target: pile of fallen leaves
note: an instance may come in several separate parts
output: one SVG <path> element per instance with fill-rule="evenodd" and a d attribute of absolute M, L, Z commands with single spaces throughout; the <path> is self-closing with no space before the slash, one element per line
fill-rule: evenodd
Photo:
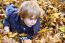
<path fill-rule="evenodd" d="M 38 34 L 34 35 L 33 40 L 32 40 L 32 43 L 63 43 L 64 42 L 65 43 L 64 41 L 64 38 L 65 38 L 65 11 L 64 10 L 65 10 L 65 2 L 61 2 L 60 0 L 37 0 L 37 2 L 42 10 L 41 11 L 42 16 L 40 16 L 40 23 L 41 23 L 40 28 L 41 28 L 40 31 L 38 32 Z M 0 34 L 0 43 L 18 43 L 19 39 L 18 33 L 12 33 L 10 32 L 10 33 L 8 33 L 7 35 Z M 22 36 L 26 36 L 24 34 L 21 34 Z M 21 0 L 20 2 L 23 2 L 24 0 Z M 17 4 L 14 5 L 17 6 Z M 1 28 L 2 26 L 0 26 Z M 26 43 L 25 41 L 24 43 Z M 19 6 L 18 6 L 19 7 Z M 1 25 L 2 25 L 2 24 Z M 6 40 L 7 39 L 7 40 Z"/>
<path fill-rule="evenodd" d="M 63 43 L 64 42 L 65 43 L 64 41 L 65 35 L 65 10 L 64 12 L 65 8 L 65 5 L 64 7 L 65 3 L 65 2 L 62 2 L 58 0 L 50 0 L 46 2 L 45 0 L 45 2 L 41 0 L 39 0 L 39 2 L 38 3 L 43 10 L 44 12 L 43 11 L 41 18 L 40 16 L 41 20 L 40 18 L 41 28 L 37 35 L 34 36 L 34 40 L 37 40 L 35 39 L 39 40 L 43 40 L 44 43 Z M 52 27 L 52 31 L 51 29 Z"/>
<path fill-rule="evenodd" d="M 18 40 L 17 33 L 10 33 L 12 32 L 8 33 L 7 35 L 0 34 L 0 43 L 18 43 Z"/>

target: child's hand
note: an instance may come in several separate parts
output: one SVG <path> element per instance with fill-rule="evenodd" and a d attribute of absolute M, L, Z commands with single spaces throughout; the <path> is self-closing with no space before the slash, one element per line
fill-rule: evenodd
<path fill-rule="evenodd" d="M 5 25 L 3 34 L 5 35 L 9 33 L 10 31 L 9 32 L 9 28 L 10 27 L 6 26 Z"/>
<path fill-rule="evenodd" d="M 4 35 L 8 34 L 9 32 L 4 31 L 3 34 Z"/>

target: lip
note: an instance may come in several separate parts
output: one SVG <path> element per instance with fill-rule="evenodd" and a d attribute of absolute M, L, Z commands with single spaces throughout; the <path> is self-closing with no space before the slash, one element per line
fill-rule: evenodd
<path fill-rule="evenodd" d="M 30 26 L 32 26 L 31 24 Z"/>

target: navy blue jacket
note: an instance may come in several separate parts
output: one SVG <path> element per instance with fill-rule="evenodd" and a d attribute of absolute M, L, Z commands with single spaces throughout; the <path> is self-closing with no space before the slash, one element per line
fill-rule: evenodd
<path fill-rule="evenodd" d="M 8 5 L 6 8 L 6 12 L 5 10 L 7 17 L 4 21 L 4 26 L 9 26 L 11 31 L 13 32 L 16 31 L 19 33 L 25 33 L 29 35 L 32 35 L 32 37 L 34 33 L 35 35 L 40 29 L 40 19 L 38 17 L 37 23 L 31 27 L 26 26 L 24 22 L 22 21 L 21 23 L 21 20 L 19 16 L 17 15 L 17 11 L 12 5 Z"/>

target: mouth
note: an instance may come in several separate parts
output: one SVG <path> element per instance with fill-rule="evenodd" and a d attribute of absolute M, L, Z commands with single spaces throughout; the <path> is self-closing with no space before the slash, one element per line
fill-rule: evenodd
<path fill-rule="evenodd" d="M 28 27 L 32 27 L 32 25 L 28 25 Z"/>

